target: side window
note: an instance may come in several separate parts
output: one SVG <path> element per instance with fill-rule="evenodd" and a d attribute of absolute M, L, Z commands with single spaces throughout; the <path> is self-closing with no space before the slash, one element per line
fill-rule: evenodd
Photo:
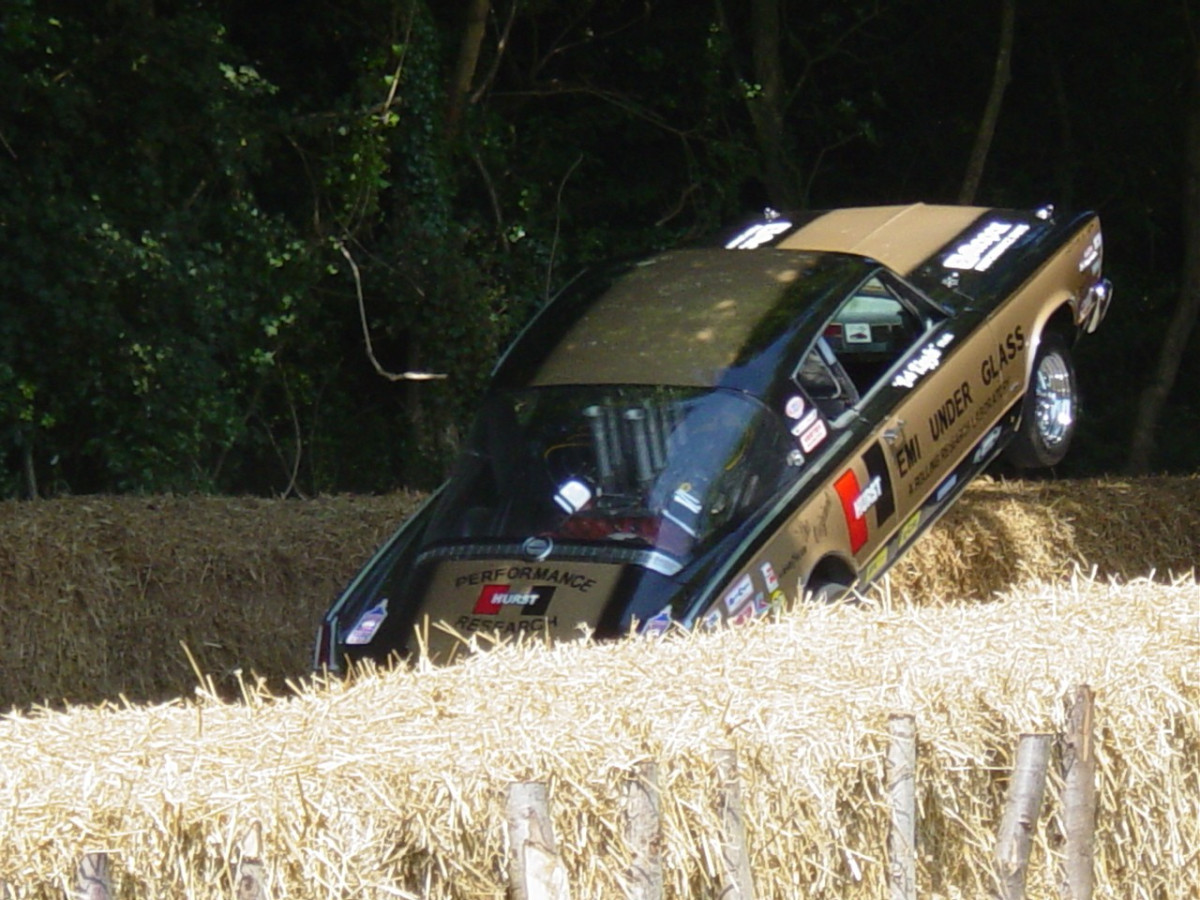
<path fill-rule="evenodd" d="M 897 293 L 876 275 L 867 280 L 847 298 L 824 328 L 824 339 L 861 397 L 872 391 L 888 370 L 914 347 L 926 330 L 926 324 L 909 303 L 904 302 Z"/>
<path fill-rule="evenodd" d="M 802 361 L 793 378 L 815 403 L 827 419 L 835 419 L 859 400 L 859 392 L 843 368 L 826 338 L 819 337 Z"/>

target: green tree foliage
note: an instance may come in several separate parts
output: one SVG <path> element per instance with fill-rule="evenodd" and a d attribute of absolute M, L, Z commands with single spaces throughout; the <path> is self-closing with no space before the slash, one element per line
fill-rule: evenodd
<path fill-rule="evenodd" d="M 516 0 L 489 3 L 481 39 L 477 3 L 416 0 L 8 0 L 0 9 L 0 496 L 102 491 L 357 491 L 430 484 L 441 476 L 498 349 L 556 289 L 589 262 L 693 239 L 776 198 L 813 206 L 954 200 L 986 99 L 998 41 L 995 3 L 903 0 L 756 0 L 752 7 L 723 0 Z M 1074 0 L 1052 7 L 1018 6 L 1011 78 L 977 200 L 990 204 L 1099 207 L 1108 233 L 1107 264 L 1120 292 L 1114 318 L 1084 353 L 1103 398 L 1073 461 L 1096 469 L 1120 464 L 1122 432 L 1178 284 L 1182 89 L 1189 65 L 1186 4 L 1149 19 L 1132 0 L 1103 11 Z M 1164 461 L 1195 468 L 1194 431 L 1161 441 Z M 1192 400 L 1172 399 L 1173 422 L 1195 422 Z M 445 376 L 423 382 L 390 377 L 410 371 Z"/>
<path fill-rule="evenodd" d="M 222 23 L 195 7 L 151 15 L 132 3 L 23 4 L 6 6 L 0 61 L 0 88 L 7 101 L 0 166 L 0 355 L 5 360 L 0 405 L 7 421 L 6 448 L 23 454 L 31 448 L 50 490 L 192 489 L 218 486 L 222 458 L 238 442 L 250 402 L 291 330 L 312 263 L 293 228 L 257 203 L 251 182 L 264 165 L 262 134 L 270 123 L 262 103 L 275 89 L 227 44 Z"/>

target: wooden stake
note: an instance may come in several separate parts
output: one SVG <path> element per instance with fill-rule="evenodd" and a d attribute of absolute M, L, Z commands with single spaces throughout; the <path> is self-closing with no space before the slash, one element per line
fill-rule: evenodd
<path fill-rule="evenodd" d="M 565 866 L 558 855 L 549 812 L 547 787 L 545 783 L 514 783 L 510 785 L 507 800 L 507 820 L 510 850 L 509 873 L 513 900 L 569 900 L 570 895 Z"/>
<path fill-rule="evenodd" d="M 916 733 L 915 720 L 912 715 L 894 715 L 889 718 L 890 741 L 887 770 L 887 790 L 890 802 L 891 818 L 888 845 L 888 871 L 889 897 L 893 900 L 916 900 L 916 856 L 915 852 L 916 828 L 915 776 L 916 766 Z"/>
<path fill-rule="evenodd" d="M 723 825 L 722 865 L 720 897 L 724 900 L 753 900 L 754 890 L 745 831 L 744 818 L 735 751 L 731 747 L 716 750 L 716 765 L 720 786 L 719 806 Z"/>
<path fill-rule="evenodd" d="M 1094 892 L 1094 840 L 1096 809 L 1096 765 L 1093 728 L 1094 708 L 1094 693 L 1086 684 L 1075 688 L 1065 736 L 1062 764 L 1064 781 L 1063 798 L 1063 828 L 1065 835 L 1065 850 L 1059 894 L 1066 900 L 1091 900 Z"/>
<path fill-rule="evenodd" d="M 661 900 L 663 892 L 661 812 L 657 766 L 653 761 L 638 763 L 627 785 L 625 817 L 626 821 L 626 839 L 633 854 L 629 873 L 629 900 Z"/>
<path fill-rule="evenodd" d="M 1026 734 L 1020 736 L 1016 761 L 999 833 L 995 857 L 999 900 L 1023 900 L 1025 893 L 1025 882 L 1033 834 L 1036 828 L 1043 798 L 1050 750 L 1054 736 L 1049 734 Z"/>

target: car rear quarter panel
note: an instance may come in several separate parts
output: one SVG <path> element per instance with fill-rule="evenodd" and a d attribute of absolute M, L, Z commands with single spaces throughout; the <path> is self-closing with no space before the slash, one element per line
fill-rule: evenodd
<path fill-rule="evenodd" d="M 994 332 L 1006 333 L 1020 325 L 1026 328 L 1031 348 L 1025 369 L 1026 383 L 1036 348 L 1048 323 L 1060 310 L 1069 309 L 1072 322 L 1078 327 L 1083 324 L 1080 320 L 1082 301 L 1088 290 L 1099 278 L 1102 264 L 1102 237 L 1099 219 L 1093 216 L 1073 236 L 1063 243 L 1039 270 L 1006 301 L 997 306 L 989 320 Z"/>
<path fill-rule="evenodd" d="M 949 320 L 917 344 L 914 353 L 948 332 L 954 337 L 936 370 L 922 378 L 892 410 L 877 421 L 869 435 L 841 458 L 845 462 L 809 492 L 805 501 L 734 576 L 703 618 L 739 620 L 764 598 L 777 603 L 801 598 L 818 568 L 831 559 L 868 582 L 892 561 L 895 549 L 905 545 L 940 512 L 941 496 L 954 490 L 953 473 L 972 453 L 979 459 L 996 425 L 1014 410 L 1027 389 L 1038 340 L 1056 313 L 1066 308 L 1077 325 L 1081 299 L 1100 274 L 1100 222 L 1093 216 L 1018 288 L 988 311 L 977 310 Z"/>

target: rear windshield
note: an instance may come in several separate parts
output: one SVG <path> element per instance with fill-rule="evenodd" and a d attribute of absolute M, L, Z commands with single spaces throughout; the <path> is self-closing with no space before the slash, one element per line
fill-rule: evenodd
<path fill-rule="evenodd" d="M 686 387 L 573 385 L 536 388 L 493 394 L 484 404 L 456 473 L 443 493 L 426 537 L 426 548 L 435 544 L 521 541 L 535 535 L 562 541 L 657 549 L 685 563 L 690 555 L 740 525 L 797 471 L 789 461 L 794 445 L 781 419 L 753 397 L 735 390 Z"/>

